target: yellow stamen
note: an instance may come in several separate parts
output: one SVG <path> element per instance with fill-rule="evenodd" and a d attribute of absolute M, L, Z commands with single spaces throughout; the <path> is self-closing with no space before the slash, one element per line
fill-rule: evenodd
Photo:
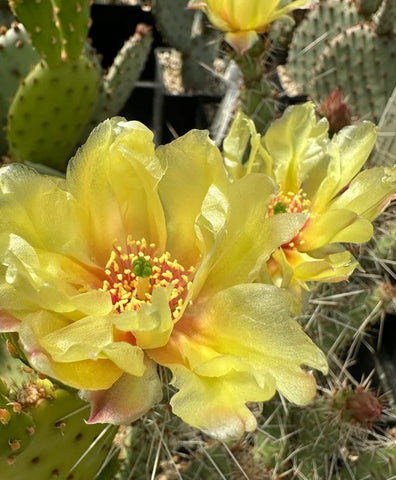
<path fill-rule="evenodd" d="M 151 303 L 153 289 L 157 286 L 165 287 L 172 286 L 169 298 L 169 306 L 174 320 L 178 317 L 182 309 L 189 290 L 192 284 L 191 280 L 195 270 L 192 266 L 186 271 L 183 266 L 178 263 L 176 259 L 172 259 L 168 251 L 159 256 L 155 255 L 156 245 L 152 243 L 148 245 L 145 239 L 134 241 L 128 236 L 126 254 L 119 245 L 114 246 L 104 271 L 107 277 L 104 281 L 101 290 L 110 292 L 115 311 L 120 312 L 139 309 L 141 305 Z"/>

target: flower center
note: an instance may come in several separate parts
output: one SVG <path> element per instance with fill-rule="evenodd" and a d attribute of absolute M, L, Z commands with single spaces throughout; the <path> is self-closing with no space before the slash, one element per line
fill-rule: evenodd
<path fill-rule="evenodd" d="M 281 213 L 309 213 L 311 203 L 306 194 L 301 188 L 297 193 L 291 192 L 284 193 L 283 191 L 280 191 L 276 197 L 271 201 L 268 207 L 268 216 L 275 215 Z"/>
<path fill-rule="evenodd" d="M 120 245 L 114 245 L 105 269 L 106 278 L 101 289 L 110 293 L 114 309 L 119 313 L 130 310 L 137 310 L 142 304 L 150 304 L 154 287 L 159 286 L 163 287 L 172 286 L 169 301 L 169 306 L 174 320 L 178 317 L 192 284 L 192 278 L 195 271 L 193 266 L 187 270 L 174 259 L 168 251 L 159 256 L 155 256 L 156 245 L 152 243 L 148 245 L 145 239 L 135 241 L 128 237 L 125 253 Z"/>
<path fill-rule="evenodd" d="M 268 207 L 267 215 L 270 216 L 276 215 L 282 213 L 309 213 L 310 209 L 311 203 L 306 194 L 302 189 L 299 189 L 297 193 L 291 192 L 284 193 L 283 191 L 279 191 L 278 195 L 271 201 Z M 282 246 L 282 248 L 295 248 L 303 243 L 302 232 L 305 226 L 305 225 L 290 242 Z"/>

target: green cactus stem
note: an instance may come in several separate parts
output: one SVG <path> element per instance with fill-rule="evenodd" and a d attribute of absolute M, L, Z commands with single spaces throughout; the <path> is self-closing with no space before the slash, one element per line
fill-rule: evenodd
<path fill-rule="evenodd" d="M 39 63 L 26 78 L 19 88 L 9 110 L 7 135 L 12 156 L 15 160 L 42 163 L 54 168 L 63 169 L 66 161 L 75 149 L 77 141 L 80 137 L 92 113 L 97 98 L 99 81 L 96 68 L 88 59 L 82 56 L 77 59 L 62 63 L 56 68 L 50 68 L 44 63 Z"/>
<path fill-rule="evenodd" d="M 256 42 L 254 46 L 241 56 L 235 54 L 234 58 L 240 69 L 243 79 L 240 95 L 241 109 L 246 114 L 253 120 L 259 133 L 264 133 L 270 122 L 275 116 L 276 108 L 276 99 L 275 90 L 272 86 L 270 78 L 270 74 L 267 70 L 266 60 L 270 49 L 270 42 L 268 37 L 263 37 L 260 41 Z"/>
<path fill-rule="evenodd" d="M 64 53 L 69 59 L 76 59 L 80 56 L 85 44 L 88 32 L 90 21 L 90 6 L 88 1 L 84 0 L 52 0 L 55 8 L 55 12 L 61 34 Z"/>
<path fill-rule="evenodd" d="M 61 61 L 62 41 L 61 34 L 58 27 L 53 4 L 51 0 L 40 0 L 39 2 L 26 0 L 10 0 L 10 6 L 14 14 L 25 27 L 31 37 L 32 44 L 42 58 L 46 61 L 48 65 L 53 66 L 59 65 Z"/>
<path fill-rule="evenodd" d="M 0 34 L 0 111 L 0 155 L 5 155 L 8 150 L 8 146 L 5 129 L 7 121 L 7 116 L 10 103 L 16 92 L 22 79 L 26 77 L 32 67 L 39 61 L 40 57 L 29 43 L 27 34 L 22 24 L 15 24 L 3 34 Z"/>

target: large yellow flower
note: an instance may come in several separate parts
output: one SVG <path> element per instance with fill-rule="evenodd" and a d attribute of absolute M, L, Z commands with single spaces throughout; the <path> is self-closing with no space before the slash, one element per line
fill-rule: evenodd
<path fill-rule="evenodd" d="M 240 55 L 247 51 L 257 41 L 259 33 L 263 33 L 269 29 L 271 23 L 295 9 L 303 6 L 307 4 L 308 0 L 295 0 L 281 7 L 282 0 L 248 0 L 244 1 L 238 0 L 191 0 L 188 8 L 204 10 L 213 26 L 219 30 L 225 32 L 225 39 Z"/>
<path fill-rule="evenodd" d="M 220 438 L 236 437 L 255 428 L 255 420 L 245 402 L 267 400 L 278 390 L 291 400 L 302 405 L 315 394 L 315 378 L 301 366 L 326 369 L 325 358 L 290 316 L 288 294 L 274 286 L 251 283 L 261 265 L 279 245 L 290 241 L 305 222 L 305 215 L 263 217 L 275 185 L 265 174 L 248 177 L 229 185 L 220 153 L 205 132 L 194 131 L 155 151 L 151 132 L 138 122 L 126 122 L 119 118 L 106 121 L 97 128 L 71 162 L 65 180 L 40 176 L 24 165 L 12 165 L 0 170 L 0 256 L 0 329 L 4 332 L 16 331 L 29 362 L 39 371 L 79 390 L 92 405 L 90 422 L 126 423 L 136 419 L 161 399 L 162 387 L 156 365 L 169 367 L 173 373 L 173 382 L 178 390 L 171 402 L 175 413 L 187 422 Z"/>
<path fill-rule="evenodd" d="M 268 217 L 281 213 L 302 212 L 308 215 L 307 221 L 291 242 L 287 242 L 274 252 L 264 269 L 261 279 L 283 287 L 307 287 L 306 282 L 313 281 L 337 282 L 346 279 L 358 265 L 351 253 L 340 244 L 345 242 L 360 243 L 368 241 L 373 233 L 372 221 L 387 205 L 396 194 L 396 168 L 378 167 L 359 172 L 366 161 L 375 143 L 376 137 L 375 125 L 368 122 L 346 127 L 330 140 L 328 134 L 328 123 L 326 119 L 316 120 L 314 104 L 309 102 L 303 105 L 290 107 L 279 120 L 273 122 L 263 137 L 257 134 L 252 121 L 241 114 L 237 116 L 224 145 L 226 164 L 231 178 L 241 178 L 248 173 L 265 172 L 277 183 L 279 190 L 272 199 L 267 210 Z M 251 145 L 249 161 L 244 165 L 241 160 L 249 139 Z"/>

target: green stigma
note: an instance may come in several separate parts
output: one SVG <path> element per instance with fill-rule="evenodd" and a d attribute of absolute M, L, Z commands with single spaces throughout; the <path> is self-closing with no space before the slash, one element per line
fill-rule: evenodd
<path fill-rule="evenodd" d="M 282 213 L 286 213 L 287 212 L 287 208 L 285 204 L 282 202 L 278 202 L 274 205 L 273 210 L 274 215 Z"/>
<path fill-rule="evenodd" d="M 135 260 L 134 260 L 132 264 L 133 270 L 133 274 L 137 277 L 149 277 L 152 273 L 152 269 L 153 267 L 151 263 L 143 257 L 140 257 Z"/>

